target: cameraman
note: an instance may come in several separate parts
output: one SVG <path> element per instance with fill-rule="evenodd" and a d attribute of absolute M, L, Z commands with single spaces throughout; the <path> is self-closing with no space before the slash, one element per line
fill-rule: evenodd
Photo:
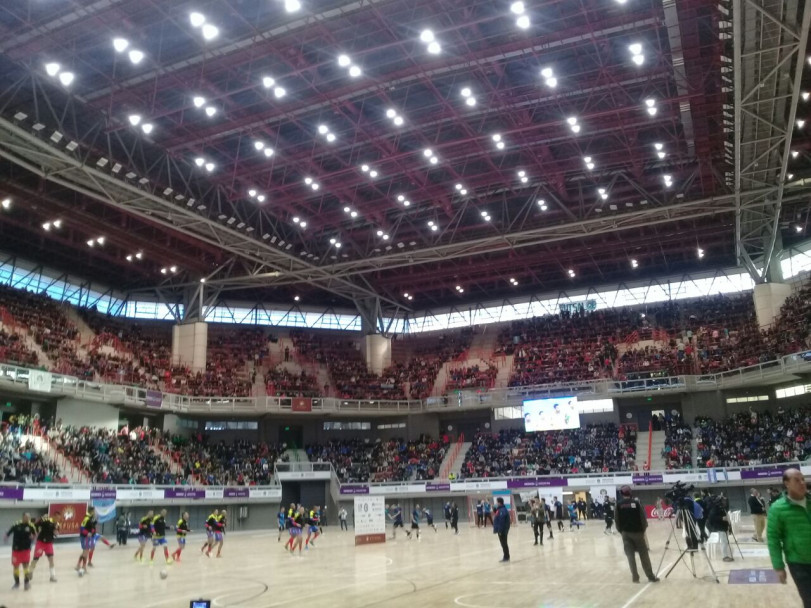
<path fill-rule="evenodd" d="M 718 533 L 724 562 L 730 562 L 734 561 L 729 541 L 730 523 L 726 506 L 726 502 L 722 496 L 716 497 L 709 494 L 706 499 L 709 510 L 706 517 L 707 525 L 710 532 Z"/>
<path fill-rule="evenodd" d="M 621 495 L 616 506 L 616 528 L 622 535 L 624 551 L 628 560 L 634 584 L 640 581 L 635 557 L 635 553 L 639 553 L 642 568 L 650 582 L 658 582 L 659 580 L 652 571 L 645 531 L 648 525 L 644 509 L 638 499 L 632 497 L 630 486 L 624 485 L 620 490 Z"/>

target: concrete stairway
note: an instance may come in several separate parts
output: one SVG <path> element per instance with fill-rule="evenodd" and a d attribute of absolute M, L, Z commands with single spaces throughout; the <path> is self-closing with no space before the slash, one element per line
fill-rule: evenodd
<path fill-rule="evenodd" d="M 666 436 L 665 431 L 653 431 L 651 445 L 652 446 L 651 455 L 650 470 L 667 470 L 667 460 L 661 455 L 666 442 Z M 644 450 L 645 458 L 647 458 L 648 434 L 646 431 L 643 444 L 638 443 L 642 437 L 642 433 L 638 434 L 637 450 L 640 451 L 640 444 Z"/>
<path fill-rule="evenodd" d="M 291 449 L 286 450 L 283 455 L 288 457 L 287 461 L 291 463 L 295 463 L 300 462 L 305 463 L 309 461 L 306 451 L 303 449 Z"/>
<path fill-rule="evenodd" d="M 453 454 L 451 450 L 443 461 L 440 471 L 444 471 L 445 464 L 449 464 L 448 475 L 453 474 L 458 480 L 466 455 L 472 446 L 472 442 L 463 442 L 461 447 L 454 460 L 451 462 L 449 461 Z"/>
<path fill-rule="evenodd" d="M 514 355 L 508 355 L 503 358 L 503 360 L 498 360 L 497 363 L 499 365 L 498 374 L 495 379 L 494 388 L 504 388 L 508 386 L 512 373 L 513 369 Z"/>
<path fill-rule="evenodd" d="M 448 370 L 457 365 L 459 365 L 455 362 L 450 362 L 446 361 L 438 371 L 431 394 L 433 396 L 441 396 L 444 392 L 447 384 L 448 376 Z"/>
<path fill-rule="evenodd" d="M 168 466 L 171 472 L 177 475 L 183 475 L 184 471 L 182 466 L 174 461 L 168 451 L 162 448 L 155 446 L 151 446 L 151 450 Z"/>
<path fill-rule="evenodd" d="M 36 452 L 42 456 L 44 460 L 55 463 L 61 472 L 68 480 L 72 484 L 80 484 L 87 483 L 89 480 L 84 472 L 73 467 L 63 454 L 53 447 L 41 437 L 32 435 L 23 436 L 23 440 L 31 440 L 35 448 Z"/>
<path fill-rule="evenodd" d="M 486 361 L 490 360 L 495 349 L 498 337 L 496 329 L 484 327 L 482 331 L 476 333 L 470 345 L 468 359 L 478 358 Z M 475 365 L 474 362 L 469 365 Z"/>
<path fill-rule="evenodd" d="M 80 336 L 80 344 L 83 346 L 90 344 L 96 336 L 96 334 L 79 315 L 73 306 L 65 306 L 62 310 L 69 321 L 75 325 L 79 332 Z"/>

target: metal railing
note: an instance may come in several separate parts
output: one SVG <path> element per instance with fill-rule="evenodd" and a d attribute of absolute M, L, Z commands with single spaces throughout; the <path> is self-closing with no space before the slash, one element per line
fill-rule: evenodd
<path fill-rule="evenodd" d="M 293 411 L 293 397 L 235 397 L 191 396 L 163 392 L 160 409 L 172 412 L 191 413 L 255 414 L 276 412 L 301 414 L 338 413 L 355 413 L 398 414 L 461 408 L 472 409 L 517 404 L 526 398 L 570 394 L 584 397 L 611 396 L 669 391 L 678 392 L 713 390 L 745 386 L 767 380 L 772 383 L 784 375 L 787 382 L 793 374 L 811 372 L 811 351 L 804 351 L 774 360 L 714 374 L 688 375 L 621 380 L 603 379 L 466 391 L 420 400 L 343 399 L 328 397 L 312 398 L 310 412 Z M 149 394 L 157 392 L 140 387 L 104 383 L 52 373 L 49 393 L 58 396 L 68 396 L 90 401 L 147 408 L 159 406 L 150 405 Z M 10 364 L 0 364 L 0 383 L 10 390 L 28 391 L 32 369 Z"/>

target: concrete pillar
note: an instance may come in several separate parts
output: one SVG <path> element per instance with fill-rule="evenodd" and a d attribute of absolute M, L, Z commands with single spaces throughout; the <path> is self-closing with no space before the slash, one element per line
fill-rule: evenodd
<path fill-rule="evenodd" d="M 384 369 L 388 368 L 391 364 L 391 339 L 380 334 L 369 334 L 364 336 L 363 347 L 363 352 L 369 371 L 380 375 Z"/>
<path fill-rule="evenodd" d="M 173 326 L 172 353 L 172 365 L 185 365 L 193 371 L 204 371 L 206 367 L 207 343 L 207 324 L 202 322 L 195 322 Z"/>
<path fill-rule="evenodd" d="M 755 284 L 753 295 L 758 325 L 762 328 L 770 326 L 778 315 L 781 307 L 784 302 L 791 293 L 792 289 L 789 284 L 774 282 L 759 284 Z"/>

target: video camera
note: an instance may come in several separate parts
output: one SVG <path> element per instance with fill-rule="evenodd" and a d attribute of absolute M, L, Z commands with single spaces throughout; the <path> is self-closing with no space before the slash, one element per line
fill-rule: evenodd
<path fill-rule="evenodd" d="M 212 603 L 211 600 L 205 600 L 199 599 L 201 600 L 190 600 L 190 608 L 211 608 Z"/>
<path fill-rule="evenodd" d="M 681 506 L 685 500 L 696 487 L 692 484 L 689 486 L 682 482 L 676 482 L 672 487 L 665 495 L 674 505 Z"/>

